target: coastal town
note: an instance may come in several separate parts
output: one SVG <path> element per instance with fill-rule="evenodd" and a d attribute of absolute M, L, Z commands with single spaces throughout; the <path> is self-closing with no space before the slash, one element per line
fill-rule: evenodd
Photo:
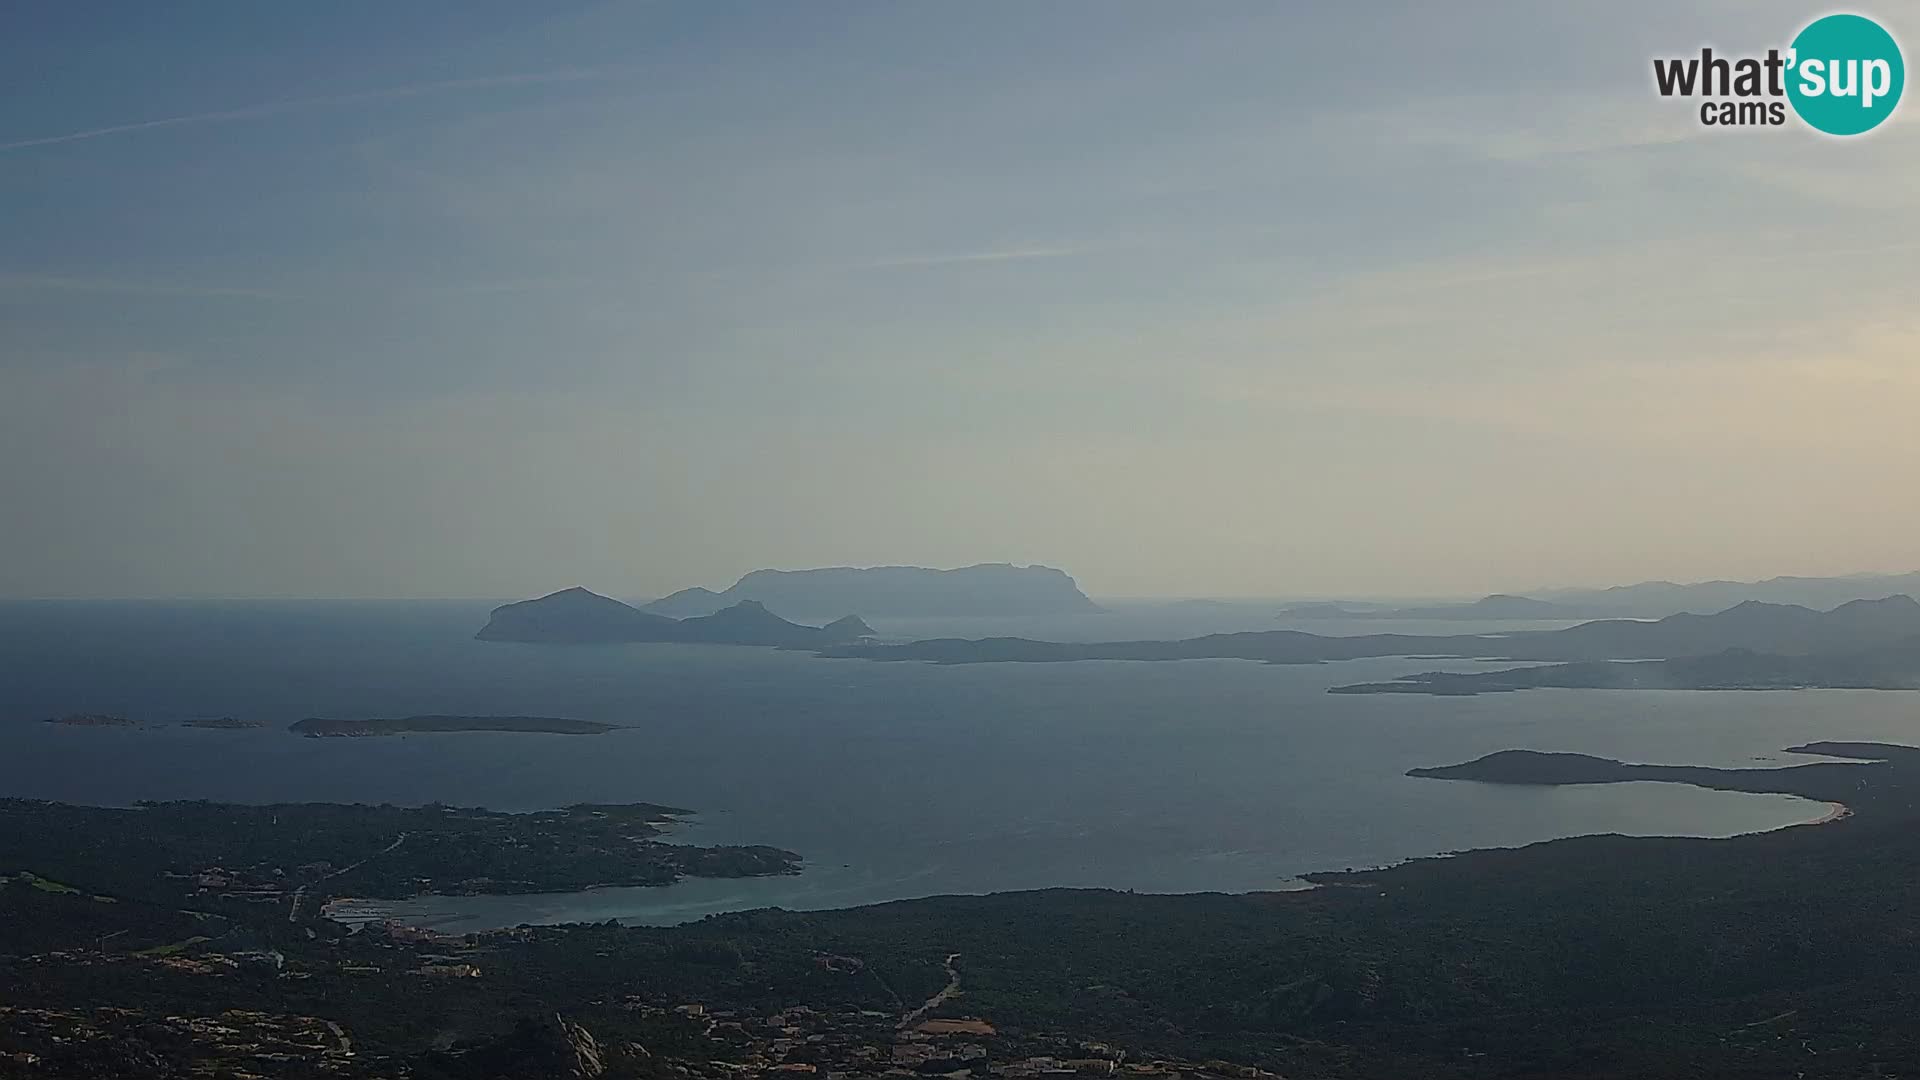
<path fill-rule="evenodd" d="M 1580 1051 L 1570 1032 L 1632 1023 L 1570 982 L 1536 1026 L 1481 1023 L 1479 1010 L 1513 999 L 1550 958 L 1510 925 L 1550 925 L 1537 897 L 1606 896 L 1582 916 L 1607 932 L 1555 943 L 1555 960 L 1644 980 L 1670 1016 L 1688 1008 L 1700 969 L 1686 945 L 1709 919 L 1783 932 L 1772 919 L 1781 860 L 1817 867 L 1833 883 L 1824 900 L 1846 914 L 1811 929 L 1794 989 L 1736 1003 L 1677 1032 L 1705 1051 L 1763 1062 L 1813 1051 L 1845 1065 L 1860 1044 L 1832 1034 L 1787 1037 L 1808 1011 L 1834 1007 L 1888 1017 L 1901 1001 L 1881 989 L 1905 970 L 1911 920 L 1910 860 L 1884 858 L 1920 812 L 1920 750 L 1882 744 L 1815 741 L 1789 749 L 1831 759 L 1766 770 L 1624 764 L 1604 759 L 1505 752 L 1418 775 L 1537 784 L 1661 779 L 1724 790 L 1791 793 L 1853 810 L 1837 823 L 1717 841 L 1599 836 L 1313 878 L 1325 888 L 1289 894 L 1157 896 L 1084 889 L 934 898 L 845 911 L 741 910 L 668 927 L 592 922 L 463 933 L 392 922 L 380 899 L 424 891 L 601 881 L 652 853 L 672 808 L 643 803 L 518 814 L 441 806 L 155 803 L 125 809 L 0 799 L 0 1077 L 313 1077 L 480 1080 L 511 1077 L 862 1080 L 873 1077 L 1255 1080 L 1277 1077 L 1472 1076 L 1495 1053 L 1557 1064 Z M 1625 854 L 1668 875 L 1665 893 L 1623 889 L 1606 874 Z M 1838 970 L 1858 973 L 1843 1003 L 1797 989 Z M 674 847 L 675 866 L 697 867 L 700 851 L 786 855 L 773 850 Z"/>
<path fill-rule="evenodd" d="M 693 940 L 610 924 L 449 932 L 393 921 L 368 891 L 480 887 L 466 871 L 476 841 L 550 875 L 655 848 L 654 834 L 678 811 L 645 803 L 518 816 L 449 808 L 149 804 L 133 812 L 0 799 L 12 828 L 8 863 L 44 868 L 0 873 L 0 980 L 17 990 L 0 1006 L 0 1076 L 443 1078 L 517 1076 L 826 1080 L 880 1077 L 1132 1078 L 1136 1080 L 1262 1080 L 1275 1074 L 1225 1060 L 1173 1058 L 1052 1025 L 1019 1027 L 969 1006 L 963 953 L 920 947 L 905 955 L 814 947 L 753 954 L 713 926 Z M 76 866 L 60 837 L 114 854 Z M 558 978 L 566 990 L 527 1011 L 528 992 Z M 699 866 L 706 849 L 672 847 L 687 866 Z"/>
<path fill-rule="evenodd" d="M 78 1062 L 118 1071 L 138 1065 L 148 1075 L 172 1075 L 170 1061 L 196 1061 L 196 1074 L 262 1078 L 313 1074 L 354 1078 L 517 1075 L 598 1078 L 673 1076 L 706 1080 L 851 1080 L 870 1077 L 1156 1080 L 1280 1080 L 1273 1072 L 1224 1060 L 1192 1060 L 1140 1054 L 1120 1045 L 1063 1032 L 1004 1027 L 964 1010 L 958 954 L 947 957 L 951 981 L 924 1004 L 905 1011 L 798 1004 L 762 1009 L 634 995 L 590 1003 L 592 1011 L 624 1015 L 652 1036 L 644 1041 L 598 1037 L 580 1022 L 558 1014 L 527 1020 L 506 1036 L 461 1042 L 421 1056 L 369 1052 L 342 1023 L 324 1017 L 259 1009 L 226 1009 L 204 1015 L 124 1007 L 70 1008 L 0 1006 L 0 1076 L 68 1075 Z M 271 981 L 268 985 L 320 980 L 350 994 L 357 981 L 418 980 L 410 996 L 430 998 L 455 983 L 476 984 L 489 978 L 488 958 L 532 936 L 530 928 L 457 936 L 371 921 L 354 930 L 352 949 L 326 961 L 263 947 L 219 952 L 207 938 L 122 953 L 103 940 L 91 947 L 0 959 L 15 970 L 123 976 L 133 981 Z M 814 957 L 820 971 L 845 976 L 870 975 L 860 958 L 822 953 Z"/>
<path fill-rule="evenodd" d="M 832 1079 L 877 1076 L 991 1077 L 1128 1077 L 1137 1080 L 1254 1080 L 1275 1075 L 1252 1067 L 1216 1060 L 1201 1062 L 1154 1058 L 1135 1060 L 1125 1048 L 1057 1033 L 1003 1032 L 986 1020 L 969 1017 L 928 1019 L 905 1029 L 898 1028 L 890 1014 L 871 1011 L 827 1011 L 798 1006 L 763 1015 L 742 1015 L 724 1009 L 708 1013 L 700 1005 L 681 1005 L 676 1009 L 706 1020 L 706 1034 L 734 1052 L 726 1059 L 713 1059 L 691 1073 L 715 1077 L 816 1076 Z"/>
<path fill-rule="evenodd" d="M 1275 1080 L 1276 1074 L 1250 1066 L 1219 1060 L 1196 1061 L 1136 1055 L 1115 1044 L 1049 1031 L 1033 1032 L 1001 1027 L 976 1015 L 924 1016 L 922 1007 L 902 1016 L 873 1009 L 828 1009 L 797 1005 L 764 1013 L 709 1008 L 696 1002 L 665 1006 L 630 999 L 624 1006 L 655 1015 L 672 1014 L 693 1023 L 726 1054 L 695 1066 L 688 1063 L 688 1074 L 710 1077 L 819 1077 L 830 1080 L 860 1077 L 1034 1078 L 1125 1077 L 1134 1080 Z M 938 1008 L 961 997 L 956 980 L 936 996 Z M 824 966 L 852 959 L 822 955 L 816 959 Z"/>

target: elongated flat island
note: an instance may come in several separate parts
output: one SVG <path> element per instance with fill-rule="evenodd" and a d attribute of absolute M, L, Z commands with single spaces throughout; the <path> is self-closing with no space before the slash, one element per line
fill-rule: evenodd
<path fill-rule="evenodd" d="M 194 718 L 183 722 L 182 727 L 227 730 L 249 730 L 267 727 L 267 720 L 229 717 Z"/>
<path fill-rule="evenodd" d="M 1762 794 L 1784 794 L 1845 806 L 1858 815 L 1874 821 L 1908 821 L 1920 815 L 1920 749 L 1896 744 L 1849 741 L 1819 741 L 1786 748 L 1787 753 L 1838 759 L 1774 768 L 1729 768 L 1631 763 L 1576 753 L 1546 752 L 1519 749 L 1499 751 L 1458 765 L 1412 769 L 1406 774 L 1413 777 L 1501 784 L 1550 786 L 1650 781 L 1686 784 L 1707 789 Z"/>
<path fill-rule="evenodd" d="M 420 715 L 396 718 L 353 719 L 307 718 L 291 725 L 288 731 L 310 737 L 362 737 L 425 733 L 470 732 L 526 732 L 577 735 L 596 735 L 617 729 L 619 725 L 577 719 L 529 716 L 488 716 Z"/>

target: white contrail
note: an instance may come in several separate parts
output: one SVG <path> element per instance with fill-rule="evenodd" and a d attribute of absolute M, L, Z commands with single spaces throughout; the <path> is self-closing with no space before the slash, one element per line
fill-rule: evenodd
<path fill-rule="evenodd" d="M 388 100 L 446 92 L 515 85 L 582 81 L 605 78 L 611 74 L 601 69 L 512 74 L 412 84 L 336 95 L 290 99 L 227 110 L 188 114 L 0 143 L 0 152 L 86 140 L 153 129 L 261 118 L 304 109 Z"/>

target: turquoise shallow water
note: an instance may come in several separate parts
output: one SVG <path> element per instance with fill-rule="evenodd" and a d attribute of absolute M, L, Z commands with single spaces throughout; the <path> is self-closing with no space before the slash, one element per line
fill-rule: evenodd
<path fill-rule="evenodd" d="M 111 804 L 143 799 L 437 801 L 520 810 L 584 801 L 654 801 L 697 808 L 685 840 L 776 844 L 804 854 L 808 869 L 798 877 L 611 890 L 562 897 L 424 898 L 399 909 L 414 918 L 464 917 L 463 927 L 612 917 L 668 922 L 746 906 L 832 907 L 931 894 L 1092 885 L 1165 892 L 1286 888 L 1298 873 L 1594 832 L 1730 835 L 1815 819 L 1827 808 L 1798 800 L 1648 784 L 1534 790 L 1411 779 L 1403 771 L 1513 747 L 1579 751 L 1635 760 L 1727 765 L 1789 762 L 1779 748 L 1816 737 L 1920 742 L 1920 695 L 1833 691 L 1754 693 L 1547 691 L 1473 698 L 1325 695 L 1325 687 L 1432 668 L 1433 662 L 1390 660 L 1290 668 L 1224 661 L 941 667 L 831 660 L 765 650 L 667 646 L 557 648 L 472 642 L 484 604 L 242 605 L 11 605 L 0 611 L 0 793 Z M 277 729 L 303 716 L 385 716 L 427 712 L 560 715 L 628 725 L 612 735 L 452 734 L 353 740 L 300 739 Z M 116 711 L 157 725 L 143 730 L 76 729 L 38 722 L 69 711 Z M 224 731 L 167 726 L 195 715 L 233 715 L 270 721 L 268 730 Z"/>

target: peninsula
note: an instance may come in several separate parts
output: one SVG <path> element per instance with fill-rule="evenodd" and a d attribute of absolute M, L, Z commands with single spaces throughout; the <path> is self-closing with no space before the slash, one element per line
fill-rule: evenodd
<path fill-rule="evenodd" d="M 99 890 L 139 903 L 241 913 L 261 904 L 295 905 L 295 916 L 336 895 L 397 899 L 424 894 L 508 894 L 580 890 L 594 887 L 666 885 L 687 876 L 727 878 L 796 873 L 800 855 L 767 846 L 695 846 L 655 839 L 689 811 L 657 804 L 588 804 L 524 814 L 437 805 L 410 807 L 310 803 L 255 806 L 195 801 L 143 803 L 129 810 L 18 799 L 0 799 L 0 868 L 25 867 L 51 880 L 99 882 Z"/>
<path fill-rule="evenodd" d="M 1381 683 L 1365 683 L 1331 688 L 1337 694 L 1423 694 L 1453 696 L 1511 692 L 1537 688 L 1737 690 L 1836 689 L 1920 690 L 1920 635 L 1882 647 L 1847 652 L 1785 655 L 1733 648 L 1709 655 L 1645 661 L 1591 661 L 1472 673 L 1424 672 Z"/>
<path fill-rule="evenodd" d="M 1584 754 L 1505 750 L 1457 765 L 1409 769 L 1407 776 L 1503 784 L 1551 786 L 1649 781 L 1685 784 L 1714 790 L 1793 795 L 1815 801 L 1842 804 L 1865 820 L 1910 819 L 1920 814 L 1920 749 L 1888 743 L 1823 741 L 1786 748 L 1787 753 L 1849 759 L 1841 762 L 1817 762 L 1778 768 L 1726 768 L 1628 763 Z"/>

